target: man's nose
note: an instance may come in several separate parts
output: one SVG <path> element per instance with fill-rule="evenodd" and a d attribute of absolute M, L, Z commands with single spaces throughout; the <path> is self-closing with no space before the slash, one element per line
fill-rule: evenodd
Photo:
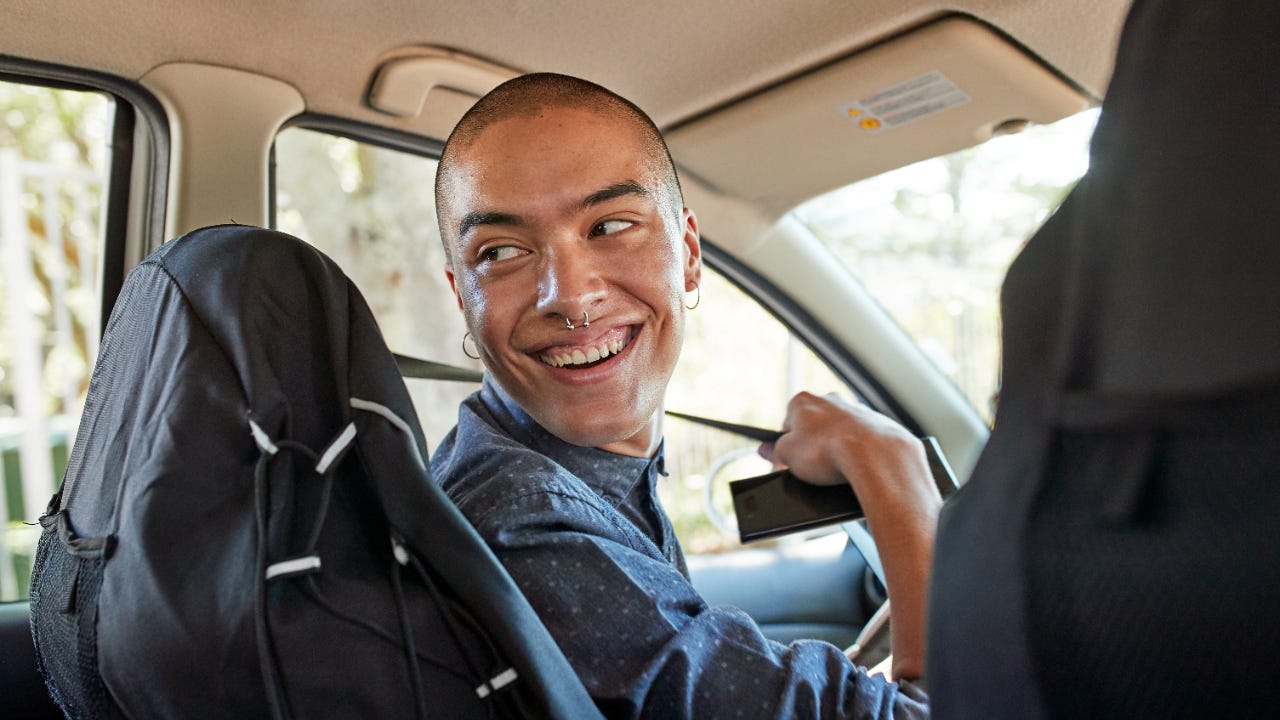
<path fill-rule="evenodd" d="M 538 306 L 540 311 L 549 316 L 562 316 L 576 320 L 603 298 L 606 286 L 598 264 L 587 249 L 576 246 L 559 248 L 543 256 L 540 269 Z"/>

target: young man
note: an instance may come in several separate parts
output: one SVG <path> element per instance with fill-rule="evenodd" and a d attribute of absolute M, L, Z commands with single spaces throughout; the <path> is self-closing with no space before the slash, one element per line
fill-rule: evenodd
<path fill-rule="evenodd" d="M 458 424 L 433 455 L 433 472 L 521 587 L 602 710 L 611 717 L 717 717 L 740 712 L 743 717 L 919 717 L 927 714 L 920 691 L 857 671 L 837 647 L 802 641 L 787 647 L 765 640 L 748 616 L 728 608 L 709 608 L 689 583 L 680 548 L 655 493 L 662 462 L 661 404 L 679 353 L 684 328 L 684 294 L 695 291 L 702 275 L 697 220 L 684 205 L 670 156 L 653 122 L 631 103 L 589 82 L 540 73 L 510 80 L 479 101 L 456 126 L 441 157 L 435 192 L 449 278 L 470 330 L 467 339 L 489 370 L 484 387 L 461 406 Z M 939 501 L 920 444 L 901 427 L 868 409 L 803 394 L 791 402 L 782 437 L 764 452 L 811 483 L 850 482 L 862 501 L 881 552 L 894 614 L 894 675 L 907 680 L 921 676 L 924 652 L 924 598 Z"/>

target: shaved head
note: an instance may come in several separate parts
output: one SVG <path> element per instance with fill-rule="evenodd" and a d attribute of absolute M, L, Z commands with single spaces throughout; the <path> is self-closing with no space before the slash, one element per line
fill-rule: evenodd
<path fill-rule="evenodd" d="M 565 108 L 585 110 L 633 127 L 645 155 L 646 164 L 662 178 L 671 201 L 670 211 L 677 222 L 683 206 L 681 189 L 671 156 L 659 130 L 650 118 L 632 102 L 596 84 L 574 77 L 551 73 L 534 73 L 514 78 L 499 85 L 474 104 L 453 129 L 442 152 L 435 180 L 435 195 L 442 240 L 447 254 L 451 258 L 451 239 L 459 230 L 453 217 L 450 193 L 451 179 L 464 161 L 466 151 L 487 128 L 507 119 L 536 117 L 548 109 Z"/>
<path fill-rule="evenodd" d="M 563 75 L 537 74 L 510 79 L 476 102 L 451 133 L 438 166 L 435 187 L 440 233 L 447 260 L 444 270 L 486 373 L 543 427 L 566 442 L 639 457 L 652 457 L 661 438 L 660 406 L 679 353 L 684 330 L 684 298 L 701 280 L 701 253 L 696 216 L 684 206 L 671 158 L 654 123 L 632 103 L 592 83 Z"/>

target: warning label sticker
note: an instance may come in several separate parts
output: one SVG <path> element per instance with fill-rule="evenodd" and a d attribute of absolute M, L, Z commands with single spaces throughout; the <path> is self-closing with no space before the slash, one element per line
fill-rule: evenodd
<path fill-rule="evenodd" d="M 970 98 L 957 86 L 939 71 L 931 71 L 879 91 L 869 96 L 838 107 L 840 114 L 862 130 L 875 133 L 891 129 L 945 110 L 970 102 Z"/>

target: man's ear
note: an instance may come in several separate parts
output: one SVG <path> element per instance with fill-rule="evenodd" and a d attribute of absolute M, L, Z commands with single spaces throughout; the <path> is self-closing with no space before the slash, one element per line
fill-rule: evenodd
<path fill-rule="evenodd" d="M 701 281 L 702 267 L 699 229 L 696 216 L 693 211 L 686 207 L 682 209 L 683 241 L 685 252 L 684 270 L 685 282 L 685 291 L 690 292 L 700 285 Z"/>
<path fill-rule="evenodd" d="M 460 310 L 464 310 L 461 298 L 456 285 L 456 281 L 454 272 L 452 268 L 451 262 L 447 261 L 444 264 L 444 272 L 449 283 L 450 287 L 453 292 L 459 308 Z"/>

